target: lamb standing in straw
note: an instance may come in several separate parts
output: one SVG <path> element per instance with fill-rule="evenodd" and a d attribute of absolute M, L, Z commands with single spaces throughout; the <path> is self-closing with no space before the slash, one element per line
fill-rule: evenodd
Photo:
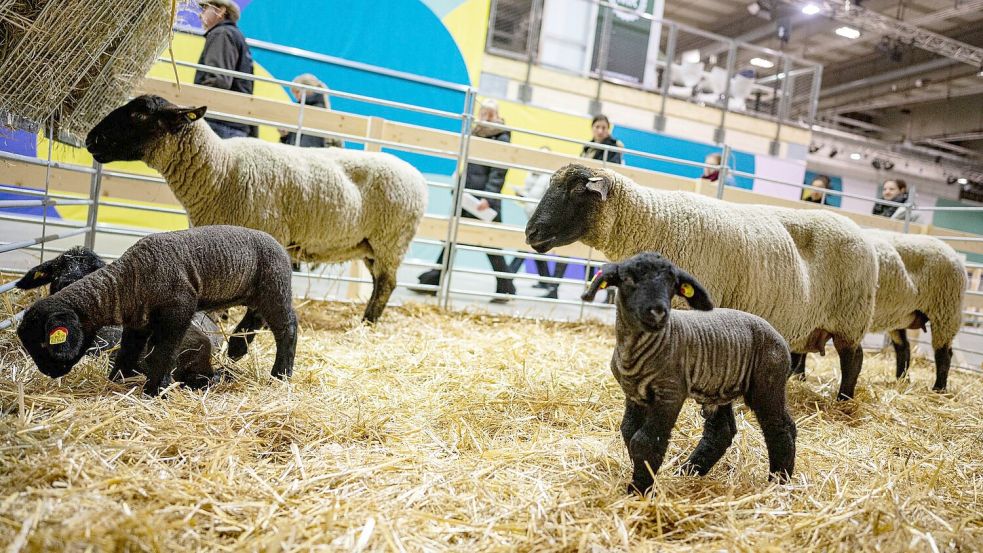
<path fill-rule="evenodd" d="M 296 261 L 335 263 L 362 258 L 373 277 L 373 290 L 363 318 L 372 323 L 380 317 L 396 284 L 396 272 L 422 218 L 427 200 L 427 185 L 423 175 L 409 164 L 389 154 L 332 148 L 326 149 L 300 148 L 248 138 L 220 139 L 202 119 L 207 107 L 181 108 L 158 96 L 140 96 L 106 116 L 88 135 L 85 146 L 98 162 L 141 160 L 160 172 L 185 208 L 193 226 L 228 224 L 263 230 L 283 244 Z"/>
<path fill-rule="evenodd" d="M 630 491 L 646 492 L 663 461 L 671 432 L 685 400 L 690 396 L 703 406 L 704 433 L 700 442 L 683 467 L 683 471 L 705 475 L 726 452 L 738 430 L 731 403 L 741 396 L 754 413 L 763 432 L 768 451 L 770 474 L 779 481 L 786 481 L 794 469 L 796 426 L 786 408 L 785 383 L 790 354 L 782 336 L 762 318 L 733 309 L 714 309 L 707 292 L 696 279 L 656 253 L 644 252 L 617 264 L 605 264 L 582 297 L 591 302 L 600 287 L 618 286 L 616 327 L 617 341 L 610 367 L 626 395 L 625 410 L 621 431 L 635 468 Z M 671 311 L 671 300 L 678 295 L 694 309 L 690 311 Z"/>
<path fill-rule="evenodd" d="M 872 317 L 878 264 L 872 247 L 864 241 L 860 228 L 846 217 L 818 210 L 797 210 L 751 205 L 737 205 L 685 192 L 666 192 L 642 187 L 613 171 L 572 164 L 557 170 L 544 197 L 526 227 L 526 240 L 538 253 L 579 240 L 601 251 L 610 260 L 619 261 L 646 250 L 655 250 L 702 281 L 717 305 L 752 313 L 766 319 L 787 339 L 793 352 L 818 351 L 831 335 L 840 357 L 842 376 L 838 398 L 852 399 L 864 356 L 860 344 Z"/>
<path fill-rule="evenodd" d="M 27 309 L 16 334 L 42 373 L 58 379 L 69 372 L 89 348 L 98 329 L 110 325 L 122 325 L 124 329 L 115 368 L 126 377 L 140 373 L 140 356 L 146 351 L 145 363 L 147 379 L 144 389 L 148 395 L 158 395 L 167 384 L 177 356 L 179 344 L 191 325 L 195 312 L 245 305 L 248 309 L 246 320 L 253 311 L 265 320 L 274 335 L 277 352 L 271 375 L 284 379 L 292 374 L 297 335 L 297 321 L 292 307 L 290 260 L 285 250 L 269 234 L 245 228 L 226 226 L 207 226 L 188 230 L 148 235 L 128 249 L 117 261 L 58 292 L 40 300 Z"/>

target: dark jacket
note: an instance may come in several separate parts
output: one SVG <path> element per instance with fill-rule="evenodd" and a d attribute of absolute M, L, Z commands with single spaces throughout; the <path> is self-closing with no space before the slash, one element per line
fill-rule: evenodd
<path fill-rule="evenodd" d="M 890 218 L 893 217 L 896 212 L 899 208 L 897 206 L 893 206 L 880 203 L 875 203 L 875 206 L 873 207 L 872 214 Z M 908 200 L 908 193 L 904 192 L 898 197 L 891 201 L 899 203 L 906 203 Z"/>
<path fill-rule="evenodd" d="M 469 189 L 495 193 L 501 193 L 507 171 L 506 169 L 472 163 L 468 163 L 467 170 L 465 188 Z M 504 130 L 495 134 L 475 135 L 482 137 L 510 143 L 511 133 Z M 501 199 L 486 198 L 490 207 L 498 212 L 494 221 L 501 221 Z M 462 215 L 471 217 L 465 210 Z"/>
<path fill-rule="evenodd" d="M 334 138 L 328 138 L 307 134 L 301 134 L 299 147 L 313 148 L 334 147 L 343 147 L 342 141 Z M 305 105 L 322 108 L 326 108 L 326 103 L 324 95 L 319 93 L 313 93 L 305 97 Z M 294 145 L 296 141 L 296 132 L 290 132 L 280 138 L 280 142 L 285 144 Z"/>
<path fill-rule="evenodd" d="M 612 152 L 605 150 L 594 148 L 585 144 L 582 150 L 580 157 L 598 160 L 603 160 L 606 154 L 606 162 L 617 164 L 623 164 L 622 152 Z M 608 146 L 624 148 L 624 144 L 610 135 L 600 143 Z"/>
<path fill-rule="evenodd" d="M 204 46 L 198 64 L 246 73 L 253 74 L 253 63 L 250 51 L 243 34 L 233 22 L 227 20 L 219 23 L 206 32 Z M 197 70 L 194 79 L 194 84 L 249 94 L 253 93 L 253 81 Z M 240 127 L 248 132 L 252 136 L 256 136 L 255 128 L 244 124 L 226 123 L 231 126 Z"/>

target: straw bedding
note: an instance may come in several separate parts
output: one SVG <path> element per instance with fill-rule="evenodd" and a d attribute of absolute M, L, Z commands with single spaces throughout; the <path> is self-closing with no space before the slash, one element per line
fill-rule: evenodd
<path fill-rule="evenodd" d="M 268 380 L 274 345 L 268 333 L 259 337 L 251 355 L 234 368 L 238 380 L 201 393 L 173 389 L 165 399 L 145 399 L 134 383 L 114 384 L 104 378 L 105 359 L 85 361 L 60 383 L 41 376 L 19 350 L 14 333 L 0 331 L 0 540 L 12 551 L 147 550 L 286 551 L 311 550 L 400 551 L 675 551 L 692 550 L 767 551 L 983 551 L 983 382 L 977 376 L 953 373 L 949 396 L 930 392 L 932 369 L 916 360 L 913 383 L 894 383 L 892 359 L 868 358 L 855 402 L 831 402 L 837 381 L 835 358 L 821 359 L 806 382 L 789 384 L 790 406 L 799 429 L 797 471 L 787 487 L 768 483 L 766 451 L 752 414 L 738 408 L 739 431 L 733 446 L 707 477 L 683 477 L 672 474 L 700 438 L 701 420 L 693 403 L 682 412 L 655 495 L 645 499 L 624 495 L 631 468 L 618 432 L 623 398 L 608 369 L 614 331 L 603 324 L 535 321 L 417 306 L 390 309 L 375 328 L 358 325 L 359 305 L 307 303 L 298 307 L 302 325 L 295 376 L 288 384 Z M 0 317 L 9 314 L 13 306 L 0 306 Z"/>

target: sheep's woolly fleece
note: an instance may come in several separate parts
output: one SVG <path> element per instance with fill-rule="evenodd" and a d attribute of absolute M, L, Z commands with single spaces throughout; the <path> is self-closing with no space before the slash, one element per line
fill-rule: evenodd
<path fill-rule="evenodd" d="M 164 135 L 144 158 L 147 164 L 162 173 L 177 198 L 186 209 L 193 226 L 227 224 L 265 230 L 285 246 L 297 246 L 292 256 L 306 261 L 337 262 L 364 258 L 368 253 L 385 270 L 397 268 L 423 215 L 427 200 L 427 184 L 421 173 L 407 163 L 389 154 L 334 148 L 300 148 L 250 139 L 221 139 L 210 130 L 205 121 L 200 120 L 177 133 Z"/>
<path fill-rule="evenodd" d="M 879 286 L 877 291 L 874 317 L 871 332 L 907 328 L 913 320 L 912 315 L 916 310 L 925 314 L 931 322 L 933 348 L 938 348 L 951 344 L 962 323 L 962 298 L 967 285 L 966 270 L 957 253 L 948 244 L 930 236 L 873 231 L 869 231 L 867 237 L 877 252 L 879 263 Z"/>
<path fill-rule="evenodd" d="M 543 322 L 414 306 L 395 308 L 374 327 L 358 325 L 359 305 L 309 304 L 298 307 L 302 324 L 296 373 L 289 383 L 271 382 L 267 373 L 272 354 L 271 337 L 262 333 L 238 371 L 238 381 L 202 393 L 173 389 L 165 400 L 141 397 L 138 387 L 107 382 L 102 359 L 87 361 L 60 382 L 46 379 L 26 362 L 11 332 L 0 332 L 0 437 L 0 541 L 11 551 L 338 551 L 846 551 L 983 551 L 983 447 L 983 383 L 978 376 L 954 373 L 949 396 L 929 392 L 924 361 L 916 361 L 913 383 L 895 383 L 893 362 L 869 356 L 855 402 L 832 402 L 837 375 L 826 358 L 804 383 L 789 383 L 789 406 L 799 428 L 797 469 L 787 487 L 768 484 L 765 447 L 750 413 L 737 409 L 738 436 L 720 463 L 704 478 L 672 474 L 699 439 L 701 423 L 695 404 L 688 403 L 677 425 L 654 497 L 625 496 L 630 467 L 618 430 L 624 399 L 608 368 L 615 334 L 609 325 Z"/>
<path fill-rule="evenodd" d="M 863 240 L 861 229 L 847 218 L 821 210 L 787 209 L 754 205 L 737 205 L 686 192 L 668 192 L 638 186 L 632 180 L 609 170 L 600 169 L 593 171 L 611 181 L 608 199 L 602 202 L 599 217 L 580 241 L 603 252 L 609 259 L 620 261 L 643 251 L 655 250 L 696 277 L 709 291 L 715 305 L 749 312 L 764 318 L 789 341 L 792 351 L 801 351 L 810 333 L 817 327 L 859 344 L 872 317 L 878 266 L 873 248 Z M 563 177 L 557 172 L 554 181 Z"/>

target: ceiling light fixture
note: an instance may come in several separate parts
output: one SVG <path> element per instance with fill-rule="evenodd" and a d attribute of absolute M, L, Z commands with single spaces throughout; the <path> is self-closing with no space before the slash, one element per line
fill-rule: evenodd
<path fill-rule="evenodd" d="M 817 14 L 821 11 L 818 5 L 810 4 L 805 5 L 802 9 L 802 13 L 809 15 L 813 15 Z"/>
<path fill-rule="evenodd" d="M 863 156 L 859 153 L 858 153 L 855 152 L 850 154 L 850 158 L 853 160 L 860 160 L 862 157 Z"/>
<path fill-rule="evenodd" d="M 959 184 L 963 185 L 968 184 L 968 179 L 964 178 L 958 178 L 956 182 Z"/>
<path fill-rule="evenodd" d="M 750 60 L 750 64 L 757 67 L 766 68 L 770 68 L 774 67 L 774 63 L 768 60 L 759 57 L 755 57 Z"/>
<path fill-rule="evenodd" d="M 843 26 L 836 29 L 835 32 L 838 35 L 850 39 L 856 39 L 860 37 L 860 31 L 854 28 L 846 26 Z"/>

